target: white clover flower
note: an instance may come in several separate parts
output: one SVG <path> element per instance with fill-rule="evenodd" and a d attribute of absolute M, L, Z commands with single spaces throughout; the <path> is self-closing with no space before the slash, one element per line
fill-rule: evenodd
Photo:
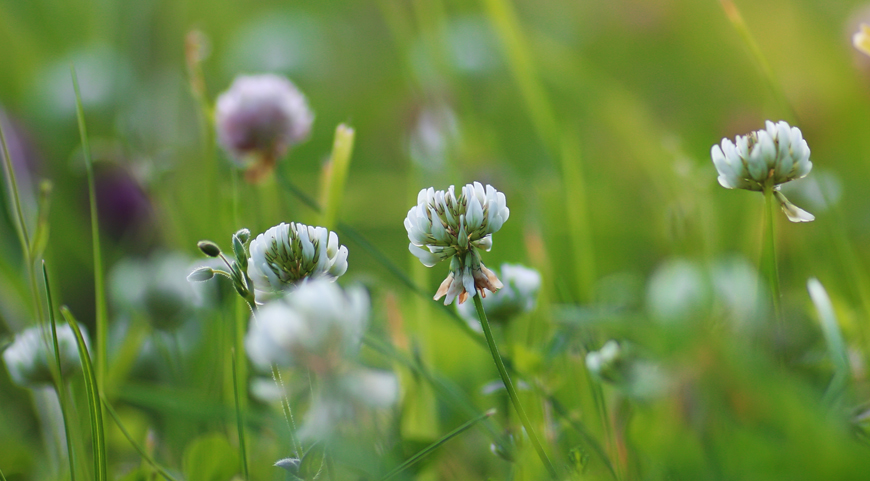
<path fill-rule="evenodd" d="M 504 323 L 523 312 L 528 312 L 535 308 L 537 294 L 541 285 L 541 276 L 538 271 L 518 264 L 510 264 L 504 263 L 496 274 L 499 275 L 504 287 L 497 292 L 486 297 L 482 301 L 490 322 Z M 475 331 L 482 332 L 481 326 L 473 305 L 465 303 L 457 307 L 459 313 Z"/>
<path fill-rule="evenodd" d="M 339 367 L 344 359 L 353 359 L 357 354 L 368 319 L 369 303 L 368 297 L 363 288 L 357 287 L 344 290 L 335 284 L 324 279 L 317 279 L 299 285 L 285 296 L 264 306 L 251 321 L 245 343 L 249 356 L 254 364 L 266 371 L 273 364 L 280 366 L 303 365 L 317 373 L 328 373 Z"/>
<path fill-rule="evenodd" d="M 336 234 L 323 227 L 315 227 L 293 222 L 289 224 L 282 223 L 269 229 L 250 241 L 247 273 L 254 285 L 256 300 L 261 303 L 276 296 L 301 280 L 321 277 L 333 280 L 346 273 L 348 251 L 345 246 L 340 245 Z"/>
<path fill-rule="evenodd" d="M 397 378 L 393 373 L 374 370 L 358 365 L 356 361 L 369 314 L 369 299 L 364 289 L 359 287 L 343 290 L 337 285 L 324 279 L 316 279 L 301 284 L 281 299 L 267 304 L 251 321 L 245 344 L 248 355 L 255 366 L 264 371 L 274 365 L 303 367 L 316 374 L 318 383 L 298 436 L 304 439 L 324 439 L 332 435 L 335 429 L 356 419 L 356 414 L 362 409 L 388 408 L 397 401 L 399 391 Z"/>
<path fill-rule="evenodd" d="M 218 97 L 215 112 L 215 121 L 219 143 L 230 156 L 248 167 L 248 180 L 256 181 L 271 172 L 277 159 L 283 156 L 290 146 L 301 142 L 308 136 L 313 122 L 313 115 L 303 94 L 286 78 L 272 74 L 241 76 L 236 78 L 230 88 Z"/>
<path fill-rule="evenodd" d="M 17 334 L 13 342 L 2 354 L 12 381 L 22 387 L 34 387 L 53 383 L 50 365 L 54 365 L 54 353 L 50 331 L 43 332 L 41 327 L 31 327 Z M 57 338 L 61 367 L 65 377 L 81 370 L 76 338 L 72 328 L 67 324 L 57 325 Z M 79 327 L 87 341 L 87 334 L 83 326 Z"/>
<path fill-rule="evenodd" d="M 812 163 L 809 159 L 810 150 L 798 127 L 790 127 L 784 120 L 776 123 L 767 120 L 765 129 L 756 131 L 744 136 L 737 136 L 734 143 L 729 139 L 723 139 L 721 145 L 714 145 L 711 150 L 712 160 L 719 174 L 718 181 L 723 187 L 731 189 L 739 188 L 754 191 L 763 191 L 771 189 L 791 222 L 808 222 L 814 220 L 813 215 L 793 205 L 779 190 L 779 185 L 789 181 L 805 177 L 812 168 Z"/>
<path fill-rule="evenodd" d="M 464 186 L 459 197 L 455 196 L 453 185 L 446 191 L 435 191 L 431 188 L 421 190 L 418 196 L 418 204 L 410 209 L 404 222 L 410 242 L 409 249 L 428 268 L 443 260 L 450 259 L 450 273 L 440 286 L 434 297 L 435 301 L 446 295 L 444 304 L 449 305 L 458 296 L 460 305 L 478 290 L 483 298 L 487 290 L 494 292 L 503 287 L 498 277 L 481 262 L 477 249 L 490 250 L 492 246 L 492 234 L 500 229 L 509 216 L 510 211 L 506 206 L 505 196 L 488 184 L 485 188 L 478 182 Z"/>

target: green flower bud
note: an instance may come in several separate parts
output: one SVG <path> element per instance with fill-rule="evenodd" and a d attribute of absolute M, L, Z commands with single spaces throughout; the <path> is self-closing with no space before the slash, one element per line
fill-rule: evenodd
<path fill-rule="evenodd" d="M 214 243 L 210 241 L 201 241 L 197 243 L 197 247 L 206 255 L 210 257 L 216 257 L 220 256 L 221 252 L 220 248 Z"/>
<path fill-rule="evenodd" d="M 189 282 L 202 282 L 207 281 L 213 278 L 215 274 L 214 269 L 206 266 L 197 269 L 190 273 L 187 278 Z"/>

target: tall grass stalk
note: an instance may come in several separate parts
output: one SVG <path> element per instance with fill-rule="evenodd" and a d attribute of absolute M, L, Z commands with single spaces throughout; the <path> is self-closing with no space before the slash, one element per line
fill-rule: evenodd
<path fill-rule="evenodd" d="M 776 253 L 775 230 L 775 221 L 777 212 L 778 202 L 774 197 L 773 187 L 769 187 L 764 189 L 765 208 L 763 219 L 762 248 L 761 269 L 767 279 L 772 299 L 775 315 L 778 322 L 782 322 L 781 296 L 778 267 Z"/>
<path fill-rule="evenodd" d="M 37 285 L 36 274 L 34 267 L 33 251 L 29 234 L 23 212 L 20 195 L 13 165 L 7 142 L 1 124 L 0 126 L 0 143 L 2 143 L 3 155 L 5 160 L 4 165 L 9 180 L 10 194 L 15 211 L 16 222 L 16 231 L 18 235 L 26 265 L 26 270 L 28 275 L 35 311 L 38 317 L 39 322 L 44 321 L 44 315 Z"/>
<path fill-rule="evenodd" d="M 441 438 L 417 453 L 382 477 L 382 481 L 389 480 L 412 466 L 433 452 L 446 442 L 467 430 L 482 420 L 494 415 L 496 410 L 492 409 L 464 423 Z"/>
<path fill-rule="evenodd" d="M 107 304 L 105 294 L 105 286 L 102 262 L 99 225 L 93 166 L 90 150 L 80 90 L 75 67 L 71 65 L 71 73 L 76 101 L 76 110 L 82 149 L 87 174 L 93 249 L 96 314 L 96 379 L 97 385 L 102 391 L 107 371 L 108 361 L 107 341 L 108 329 Z"/>
<path fill-rule="evenodd" d="M 513 405 L 518 414 L 523 425 L 538 455 L 552 478 L 557 478 L 558 476 L 556 471 L 537 436 L 525 411 L 520 401 L 515 388 L 502 360 L 496 344 L 484 309 L 482 303 L 480 295 L 475 295 L 473 298 L 478 315 L 492 356 Z"/>
<path fill-rule="evenodd" d="M 233 387 L 235 399 L 235 404 L 237 425 L 242 468 L 243 474 L 246 481 L 250 480 L 247 460 L 244 423 L 243 411 L 240 399 L 238 379 L 235 368 L 236 364 L 236 353 L 234 349 L 231 352 L 233 363 Z"/>
<path fill-rule="evenodd" d="M 63 422 L 68 454 L 68 459 L 70 467 L 70 477 L 71 481 L 75 481 L 75 457 L 70 434 L 68 417 L 69 413 L 69 407 L 67 403 L 66 388 L 66 384 L 63 373 L 57 337 L 56 320 L 54 313 L 53 302 L 45 261 L 43 259 L 42 264 L 43 277 L 47 299 L 48 316 L 50 321 L 52 340 L 52 345 L 55 359 L 57 376 L 55 380 L 55 389 L 58 396 Z"/>
<path fill-rule="evenodd" d="M 502 42 L 510 69 L 517 83 L 531 117 L 532 123 L 545 148 L 551 156 L 559 159 L 563 176 L 563 189 L 572 244 L 577 256 L 574 269 L 579 286 L 580 301 L 591 301 L 593 286 L 596 278 L 594 246 L 590 235 L 591 231 L 586 200 L 588 189 L 579 164 L 581 159 L 579 146 L 572 140 L 564 138 L 551 103 L 541 82 L 538 70 L 533 59 L 533 52 L 509 0 L 484 0 L 488 15 Z"/>
<path fill-rule="evenodd" d="M 108 481 L 107 464 L 107 456 L 102 411 L 102 404 L 100 394 L 100 389 L 88 349 L 76 319 L 66 306 L 61 306 L 61 313 L 75 333 L 86 387 L 91 418 L 92 440 L 95 474 L 95 481 Z"/>

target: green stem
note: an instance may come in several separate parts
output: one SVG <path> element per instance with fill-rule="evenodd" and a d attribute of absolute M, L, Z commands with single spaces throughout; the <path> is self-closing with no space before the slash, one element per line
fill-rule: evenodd
<path fill-rule="evenodd" d="M 765 204 L 763 242 L 762 263 L 762 268 L 767 278 L 777 322 L 782 320 L 781 301 L 781 297 L 778 268 L 776 256 L 775 235 L 775 219 L 778 203 L 774 197 L 773 187 L 764 189 Z"/>
<path fill-rule="evenodd" d="M 475 295 L 473 298 L 481 324 L 483 328 L 487 343 L 504 385 L 526 431 L 534 447 L 552 478 L 556 479 L 558 477 L 556 471 L 537 437 L 529 419 L 523 408 L 516 391 L 499 353 L 484 309 L 479 295 Z"/>
<path fill-rule="evenodd" d="M 240 400 L 238 378 L 236 371 L 236 351 L 232 349 L 233 367 L 233 384 L 235 399 L 236 415 L 240 450 L 241 454 L 242 467 L 244 475 L 244 480 L 249 481 L 250 479 L 247 461 L 245 437 L 243 412 Z"/>

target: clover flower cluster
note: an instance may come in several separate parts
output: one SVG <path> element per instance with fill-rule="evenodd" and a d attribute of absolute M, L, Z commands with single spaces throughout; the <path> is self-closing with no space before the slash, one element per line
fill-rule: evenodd
<path fill-rule="evenodd" d="M 325 438 L 344 421 L 351 419 L 360 406 L 375 408 L 392 406 L 398 396 L 398 383 L 394 374 L 370 369 L 358 364 L 357 357 L 369 316 L 369 300 L 364 288 L 355 287 L 345 290 L 323 278 L 300 284 L 280 299 L 269 302 L 251 321 L 245 343 L 249 358 L 260 369 L 267 370 L 273 365 L 285 367 L 303 367 L 316 374 L 319 381 L 305 424 L 300 431 L 300 438 Z"/>
<path fill-rule="evenodd" d="M 484 297 L 486 291 L 495 292 L 503 286 L 497 276 L 481 262 L 478 249 L 489 251 L 492 246 L 492 234 L 500 229 L 511 213 L 506 205 L 505 196 L 490 185 L 485 186 L 476 182 L 463 186 L 459 197 L 455 196 L 454 185 L 446 191 L 436 191 L 432 188 L 424 189 L 418 194 L 417 205 L 410 209 L 404 222 L 410 242 L 409 249 L 425 266 L 429 267 L 450 258 L 450 272 L 434 296 L 435 301 L 445 296 L 445 305 L 449 305 L 458 297 L 460 305 L 477 291 Z"/>
<path fill-rule="evenodd" d="M 18 386 L 32 388 L 53 383 L 50 365 L 54 364 L 54 355 L 50 332 L 45 332 L 39 327 L 31 327 L 17 334 L 11 345 L 4 350 L 2 356 L 9 372 L 11 380 Z M 66 377 L 81 369 L 76 338 L 72 328 L 67 324 L 60 324 L 56 329 L 61 368 Z M 83 334 L 87 340 L 87 334 L 82 325 Z"/>
<path fill-rule="evenodd" d="M 339 244 L 338 237 L 335 233 L 323 227 L 308 226 L 304 224 L 291 222 L 290 224 L 282 223 L 269 229 L 251 241 L 249 247 L 250 258 L 247 263 L 247 274 L 253 282 L 258 302 L 273 297 L 303 279 L 321 277 L 333 280 L 345 273 L 347 269 L 348 249 L 344 246 Z"/>
<path fill-rule="evenodd" d="M 286 78 L 272 74 L 241 76 L 236 78 L 230 88 L 219 96 L 216 103 L 215 118 L 218 141 L 231 157 L 248 168 L 247 179 L 256 183 L 273 170 L 275 162 L 286 153 L 290 146 L 302 142 L 309 134 L 313 121 L 313 115 L 303 94 Z"/>
<path fill-rule="evenodd" d="M 765 129 L 755 131 L 745 136 L 737 136 L 734 142 L 727 138 L 722 140 L 720 145 L 714 145 L 711 150 L 712 160 L 719 174 L 718 181 L 724 188 L 757 191 L 772 190 L 787 216 L 793 222 L 806 222 L 814 220 L 814 216 L 790 203 L 779 190 L 779 185 L 792 180 L 803 178 L 811 171 L 813 163 L 809 160 L 810 150 L 799 129 L 782 121 L 775 123 L 767 120 Z"/>

